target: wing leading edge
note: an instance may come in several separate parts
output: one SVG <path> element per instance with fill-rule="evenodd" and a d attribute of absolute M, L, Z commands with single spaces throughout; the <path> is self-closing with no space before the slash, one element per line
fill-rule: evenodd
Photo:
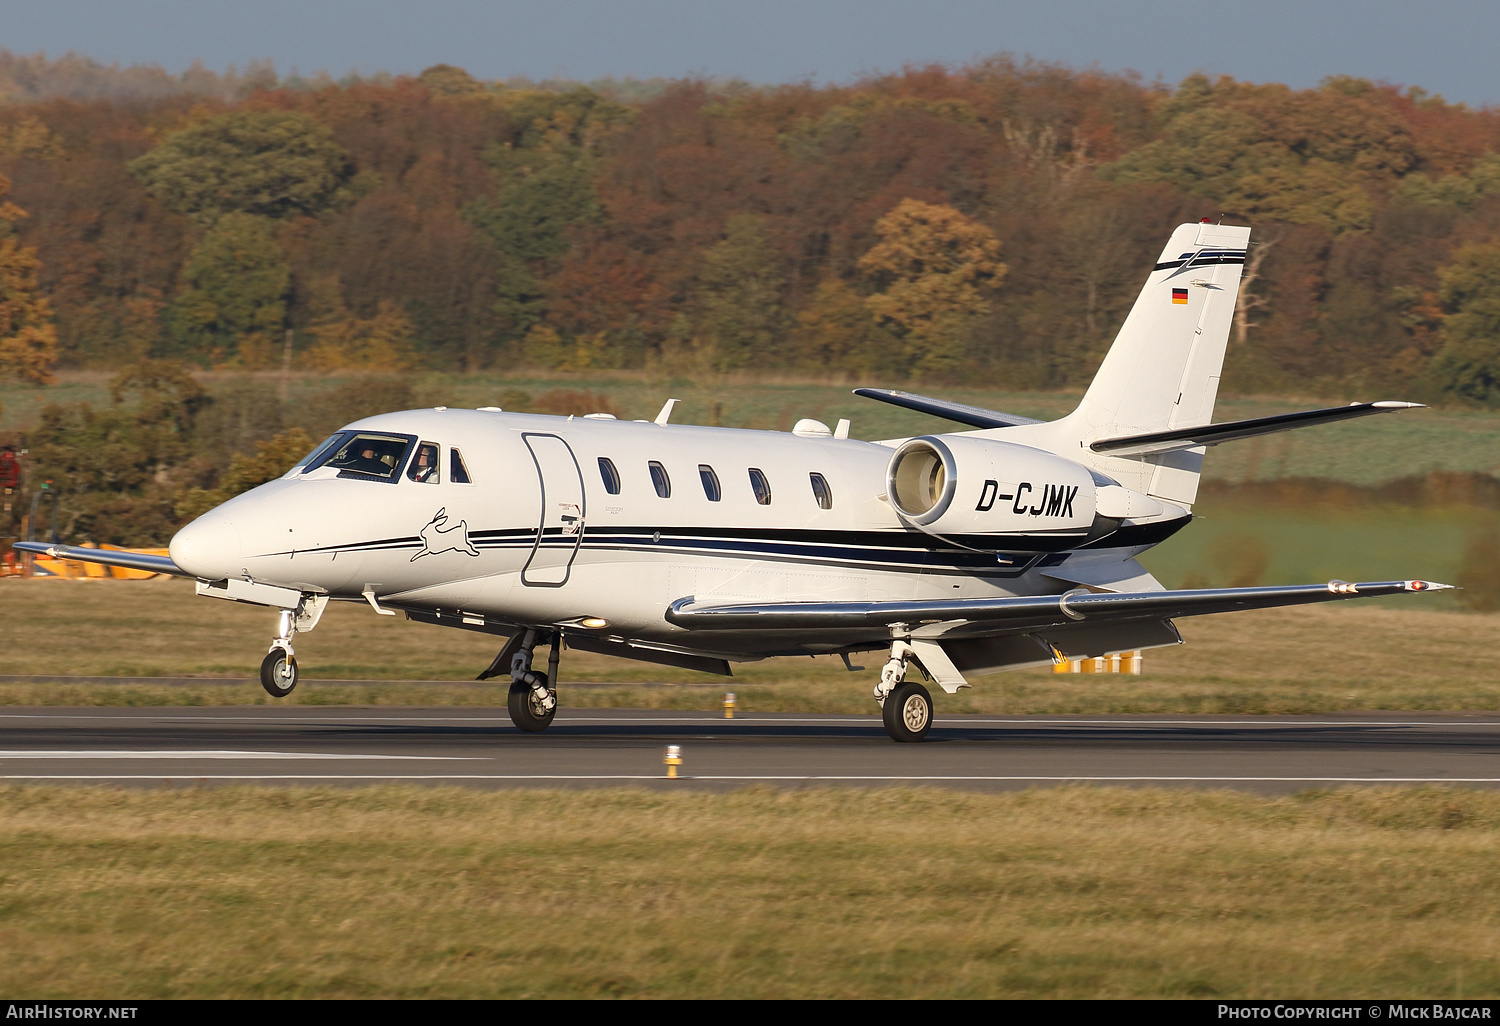
<path fill-rule="evenodd" d="M 950 624 L 985 625 L 987 631 L 964 630 L 964 634 L 1005 634 L 1052 625 L 1157 620 L 1230 611 L 1278 607 L 1355 598 L 1449 589 L 1451 585 L 1420 581 L 1350 583 L 1332 580 L 1329 584 L 1125 593 L 1090 593 L 1079 590 L 1058 595 L 936 601 L 868 602 L 800 602 L 699 606 L 691 596 L 672 603 L 665 616 L 670 623 L 694 631 L 800 630 L 873 628 L 885 630 L 903 628 L 915 631 Z"/>
<path fill-rule="evenodd" d="M 170 557 L 120 550 L 109 550 L 35 542 L 19 541 L 11 546 L 16 550 L 56 558 L 114 566 L 184 577 L 194 577 L 173 563 Z"/>

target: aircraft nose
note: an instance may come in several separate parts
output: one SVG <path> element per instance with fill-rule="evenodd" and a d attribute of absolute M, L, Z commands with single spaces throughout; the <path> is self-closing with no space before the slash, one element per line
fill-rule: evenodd
<path fill-rule="evenodd" d="M 221 580 L 238 574 L 241 551 L 240 533 L 233 521 L 219 514 L 210 513 L 201 516 L 180 530 L 172 539 L 169 546 L 169 553 L 175 564 L 195 576 L 207 580 Z"/>

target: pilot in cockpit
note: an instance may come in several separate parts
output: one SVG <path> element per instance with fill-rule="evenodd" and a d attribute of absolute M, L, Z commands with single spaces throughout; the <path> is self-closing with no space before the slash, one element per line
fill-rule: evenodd
<path fill-rule="evenodd" d="M 437 483 L 437 469 L 438 451 L 437 446 L 430 443 L 421 443 L 406 475 L 412 480 L 419 483 Z"/>

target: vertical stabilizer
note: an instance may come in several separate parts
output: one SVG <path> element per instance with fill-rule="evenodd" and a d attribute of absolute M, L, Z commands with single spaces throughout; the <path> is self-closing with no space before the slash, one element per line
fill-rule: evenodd
<path fill-rule="evenodd" d="M 1089 425 L 1101 429 L 1096 436 L 1144 433 L 1210 422 L 1251 229 L 1201 223 L 1179 225 L 1168 242 L 1083 399 L 1079 412 Z"/>
<path fill-rule="evenodd" d="M 1188 504 L 1194 502 L 1204 449 L 1198 448 L 1132 459 L 1091 454 L 1086 447 L 1092 441 L 1210 423 L 1251 229 L 1200 223 L 1180 225 L 1172 234 L 1076 412 L 1050 424 L 1003 429 L 1004 437 L 1031 442 L 1092 465 L 1124 484 L 1157 497 Z"/>

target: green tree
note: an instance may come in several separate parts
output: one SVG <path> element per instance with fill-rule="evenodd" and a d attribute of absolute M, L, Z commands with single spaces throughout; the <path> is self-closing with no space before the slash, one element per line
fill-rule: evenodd
<path fill-rule="evenodd" d="M 514 128 L 509 137 L 486 148 L 485 159 L 494 172 L 496 186 L 493 198 L 477 201 L 466 208 L 466 217 L 495 243 L 499 256 L 496 311 L 513 337 L 524 335 L 545 314 L 546 304 L 540 280 L 551 272 L 553 263 L 568 250 L 572 229 L 603 223 L 603 210 L 594 183 L 603 139 L 610 130 L 628 120 L 628 110 L 585 88 L 565 92 L 525 91 L 502 98 L 509 106 Z"/>
<path fill-rule="evenodd" d="M 214 489 L 190 488 L 180 494 L 175 503 L 176 515 L 185 519 L 194 518 L 235 496 L 279 477 L 311 450 L 313 443 L 311 436 L 301 428 L 295 427 L 257 443 L 254 455 L 235 455 Z"/>
<path fill-rule="evenodd" d="M 248 214 L 230 213 L 219 220 L 196 247 L 183 272 L 187 285 L 168 312 L 175 336 L 188 352 L 218 361 L 234 357 L 244 366 L 252 369 L 269 365 L 284 322 L 290 272 L 267 219 Z"/>
<path fill-rule="evenodd" d="M 194 422 L 208 400 L 202 388 L 183 365 L 157 361 L 145 361 L 123 369 L 111 382 L 111 406 L 98 411 L 85 403 L 70 405 L 52 404 L 43 409 L 39 425 L 24 436 L 32 455 L 35 480 L 52 479 L 59 497 L 62 535 L 67 538 L 125 545 L 160 544 L 168 540 L 176 527 L 172 498 L 190 474 Z"/>
<path fill-rule="evenodd" d="M 207 227 L 231 212 L 276 218 L 321 212 L 347 192 L 353 170 L 352 163 L 326 126 L 301 113 L 281 111 L 237 111 L 208 119 L 167 137 L 159 146 L 129 164 L 127 169 L 161 202 Z"/>
<path fill-rule="evenodd" d="M 442 96 L 467 96 L 484 93 L 484 86 L 462 68 L 446 64 L 437 64 L 424 69 L 419 76 L 419 81 L 433 93 Z"/>
<path fill-rule="evenodd" d="M 1456 208 L 1465 211 L 1471 211 L 1487 198 L 1500 192 L 1500 154 L 1490 153 L 1478 159 L 1467 173 L 1434 177 L 1420 173 L 1409 175 L 1402 181 L 1399 192 L 1403 197 L 1428 206 Z"/>
<path fill-rule="evenodd" d="M 876 223 L 875 230 L 880 241 L 859 260 L 859 267 L 878 290 L 864 300 L 868 310 L 884 325 L 903 339 L 908 371 L 918 377 L 949 371 L 958 365 L 975 322 L 991 310 L 986 295 L 1004 276 L 1008 268 L 998 260 L 1000 243 L 991 230 L 950 207 L 905 199 Z"/>
<path fill-rule="evenodd" d="M 797 314 L 790 338 L 793 360 L 802 369 L 818 373 L 879 374 L 903 372 L 901 346 L 893 335 L 878 324 L 859 293 L 843 280 L 835 277 L 820 282 L 807 303 Z"/>
<path fill-rule="evenodd" d="M 704 252 L 693 296 L 694 325 L 699 336 L 711 347 L 714 362 L 722 370 L 736 369 L 778 355 L 789 323 L 781 298 L 784 284 L 776 254 L 765 238 L 761 219 L 753 215 L 739 215 L 729 218 L 723 239 Z"/>
<path fill-rule="evenodd" d="M 1431 371 L 1435 384 L 1446 393 L 1471 402 L 1490 404 L 1500 403 L 1500 243 L 1464 246 L 1455 252 L 1453 262 L 1438 269 L 1439 296 L 1445 311 L 1441 329 L 1442 346 L 1434 358 Z"/>
<path fill-rule="evenodd" d="M 1167 182 L 1187 192 L 1212 200 L 1220 209 L 1247 218 L 1319 225 L 1335 232 L 1368 230 L 1376 207 L 1369 188 L 1390 181 L 1412 169 L 1418 159 L 1410 132 L 1392 112 L 1368 98 L 1369 84 L 1349 79 L 1330 80 L 1319 90 L 1292 91 L 1284 86 L 1251 86 L 1224 79 L 1212 84 L 1202 74 L 1189 77 L 1162 110 L 1164 124 L 1161 136 L 1103 169 L 1103 175 L 1121 181 Z"/>

